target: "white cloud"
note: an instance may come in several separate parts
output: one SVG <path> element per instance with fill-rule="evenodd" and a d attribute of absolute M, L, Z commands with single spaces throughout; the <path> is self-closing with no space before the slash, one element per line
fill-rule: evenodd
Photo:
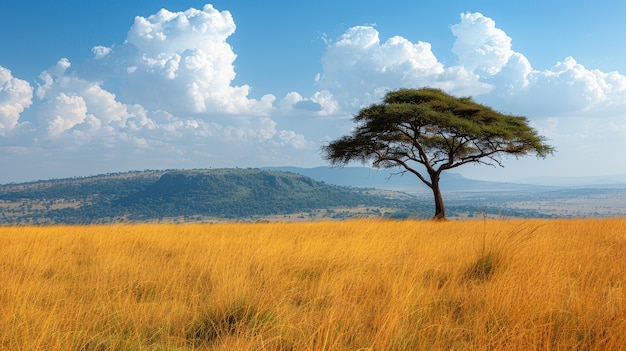
<path fill-rule="evenodd" d="M 17 126 L 21 113 L 32 104 L 33 89 L 29 83 L 23 80 L 13 77 L 10 70 L 0 66 L 0 136 L 6 135 Z"/>
<path fill-rule="evenodd" d="M 92 48 L 92 51 L 94 55 L 95 59 L 100 59 L 105 57 L 110 53 L 112 49 L 108 47 L 102 46 L 96 46 Z"/>
<path fill-rule="evenodd" d="M 619 115 L 626 105 L 626 77 L 616 72 L 605 73 L 598 70 L 590 70 L 581 65 L 572 57 L 568 57 L 547 70 L 542 71 L 534 70 L 526 57 L 512 49 L 511 38 L 503 31 L 495 26 L 495 22 L 479 13 L 466 13 L 461 15 L 461 22 L 451 27 L 456 39 L 452 51 L 457 55 L 460 65 L 465 69 L 478 75 L 481 81 L 489 85 L 489 89 L 483 92 L 475 91 L 469 95 L 479 96 L 479 99 L 506 111 L 519 114 L 526 114 L 532 117 L 551 117 L 586 116 L 596 118 Z"/>
<path fill-rule="evenodd" d="M 432 53 L 430 44 L 424 42 L 412 43 L 406 39 L 398 36 L 393 37 L 381 44 L 378 31 L 370 26 L 357 26 L 349 29 L 334 42 L 330 42 L 322 57 L 323 73 L 318 75 L 317 83 L 331 92 L 349 108 L 358 108 L 378 100 L 386 91 L 400 87 L 411 87 L 435 84 L 438 75 L 444 72 L 443 66 Z"/>
<path fill-rule="evenodd" d="M 618 106 L 623 108 L 626 103 L 626 77 L 615 72 L 605 73 L 598 70 L 588 70 L 571 57 L 567 57 L 563 62 L 559 62 L 548 71 L 538 72 L 532 76 L 533 91 L 536 98 L 550 90 L 549 95 L 556 96 L 562 101 L 567 101 L 567 106 L 562 106 L 561 111 L 576 110 L 582 112 L 610 109 Z"/>
<path fill-rule="evenodd" d="M 237 27 L 229 11 L 219 11 L 207 4 L 200 10 L 192 8 L 183 12 L 173 12 L 163 9 L 147 18 L 138 16 L 129 31 L 126 41 L 123 46 L 114 48 L 107 54 L 117 59 L 105 61 L 103 65 L 122 62 L 125 66 L 121 70 L 117 67 L 109 67 L 110 71 L 121 72 L 119 79 L 122 86 L 123 98 L 134 101 L 149 109 L 166 110 L 175 114 L 198 114 L 269 115 L 273 108 L 274 96 L 270 94 L 263 95 L 260 99 L 249 98 L 251 88 L 247 85 L 233 86 L 232 82 L 236 77 L 234 62 L 237 56 L 227 40 Z"/>
<path fill-rule="evenodd" d="M 104 126 L 119 128 L 133 128 L 154 126 L 154 122 L 147 117 L 145 109 L 138 105 L 133 106 L 121 103 L 116 99 L 116 95 L 102 88 L 100 83 L 88 81 L 68 71 L 72 64 L 66 59 L 62 59 L 54 66 L 40 74 L 37 90 L 37 96 L 43 103 L 39 109 L 38 113 L 41 119 L 48 125 L 47 129 L 51 135 L 56 137 L 69 130 L 82 124 L 94 132 Z"/>
<path fill-rule="evenodd" d="M 394 36 L 381 43 L 378 31 L 372 26 L 359 26 L 350 28 L 335 41 L 329 41 L 322 58 L 323 72 L 316 77 L 316 82 L 339 101 L 342 109 L 354 111 L 364 106 L 378 101 L 387 91 L 402 88 L 412 88 L 428 86 L 441 88 L 458 95 L 478 95 L 487 94 L 494 90 L 495 84 L 501 83 L 509 90 L 526 86 L 531 67 L 527 59 L 511 49 L 511 39 L 501 30 L 495 27 L 495 22 L 478 13 L 461 15 L 461 22 L 452 27 L 452 31 L 457 37 L 452 50 L 460 60 L 457 65 L 447 67 L 436 58 L 431 49 L 431 44 L 420 41 L 414 43 L 400 36 Z"/>
<path fill-rule="evenodd" d="M 431 49 L 431 44 L 419 41 L 415 43 L 397 35 L 381 43 L 378 31 L 372 26 L 359 26 L 350 28 L 335 41 L 329 41 L 322 58 L 323 71 L 316 79 L 317 83 L 331 92 L 338 100 L 343 101 L 343 108 L 355 110 L 371 103 L 377 102 L 388 90 L 428 86 L 437 87 L 458 95 L 485 95 L 497 90 L 497 94 L 505 95 L 529 85 L 528 78 L 532 70 L 530 63 L 523 55 L 512 50 L 511 39 L 505 32 L 495 26 L 495 22 L 479 13 L 461 14 L 459 23 L 451 27 L 452 33 L 456 38 L 452 50 L 459 60 L 457 65 L 447 67 L 436 58 Z"/>
<path fill-rule="evenodd" d="M 87 108 L 84 99 L 80 96 L 69 96 L 63 93 L 59 93 L 54 99 L 50 101 L 40 109 L 42 114 L 46 120 L 48 125 L 48 130 L 51 136 L 58 136 L 65 131 L 66 131 L 81 123 L 85 120 L 87 113 Z"/>
<path fill-rule="evenodd" d="M 495 88 L 490 95 L 480 96 L 480 99 L 503 110 L 528 115 L 532 117 L 586 117 L 595 119 L 625 116 L 624 111 L 626 107 L 626 77 L 616 72 L 605 73 L 598 70 L 590 70 L 586 68 L 570 56 L 547 70 L 541 71 L 533 70 L 527 73 L 525 64 L 522 70 L 513 68 L 507 72 L 508 65 L 501 71 L 502 76 L 493 81 Z"/>
<path fill-rule="evenodd" d="M 37 97 L 40 99 L 44 99 L 54 87 L 55 84 L 63 87 L 67 85 L 69 80 L 71 80 L 71 77 L 64 76 L 66 71 L 71 65 L 70 61 L 66 58 L 62 58 L 57 62 L 55 66 L 50 67 L 49 69 L 42 72 L 39 77 L 40 82 L 37 89 Z"/>
<path fill-rule="evenodd" d="M 386 92 L 394 89 L 429 86 L 438 87 L 457 95 L 469 95 L 507 112 L 545 117 L 571 115 L 619 113 L 626 107 L 626 77 L 616 72 L 608 73 L 587 69 L 570 56 L 546 71 L 534 70 L 526 57 L 512 48 L 512 40 L 504 31 L 496 27 L 495 21 L 478 13 L 462 13 L 458 24 L 451 26 L 452 33 L 456 38 L 451 50 L 458 59 L 457 65 L 446 66 L 433 55 L 430 43 L 421 42 L 413 43 L 402 37 L 395 36 L 381 43 L 378 31 L 370 26 L 352 27 L 334 41 L 329 41 L 322 58 L 323 70 L 316 79 L 317 83 L 328 90 L 328 95 L 339 101 L 339 108 L 352 113 L 365 105 L 379 101 Z"/>
<path fill-rule="evenodd" d="M 465 13 L 461 15 L 461 22 L 451 27 L 452 32 L 455 36 L 456 40 L 452 48 L 452 52 L 458 57 L 460 64 L 464 66 L 468 71 L 473 72 L 477 71 L 489 75 L 493 75 L 499 73 L 509 60 L 514 53 L 511 47 L 511 38 L 507 36 L 505 32 L 495 26 L 495 21 L 478 13 Z"/>

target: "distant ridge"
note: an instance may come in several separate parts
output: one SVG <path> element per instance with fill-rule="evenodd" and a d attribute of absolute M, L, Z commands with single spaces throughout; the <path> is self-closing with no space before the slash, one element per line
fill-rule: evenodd
<path fill-rule="evenodd" d="M 0 224 L 95 223 L 161 221 L 195 221 L 251 219 L 270 216 L 316 212 L 315 216 L 337 217 L 336 208 L 366 208 L 374 214 L 382 215 L 382 209 L 391 214 L 399 210 L 410 209 L 414 212 L 419 209 L 414 198 L 404 194 L 338 186 L 320 182 L 299 174 L 257 169 L 201 169 L 197 170 L 141 171 L 15 184 L 0 185 Z M 356 211 L 340 214 L 345 217 L 365 215 Z"/>

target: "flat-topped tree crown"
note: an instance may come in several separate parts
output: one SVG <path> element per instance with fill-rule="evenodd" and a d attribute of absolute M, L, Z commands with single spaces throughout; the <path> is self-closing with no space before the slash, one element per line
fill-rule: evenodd
<path fill-rule="evenodd" d="M 500 155 L 524 156 L 533 154 L 542 158 L 553 153 L 554 148 L 545 143 L 545 138 L 530 127 L 526 117 L 505 114 L 475 102 L 469 97 L 456 97 L 434 88 L 416 89 L 402 89 L 387 93 L 382 102 L 362 109 L 353 119 L 356 125 L 352 133 L 331 142 L 322 149 L 325 157 L 331 164 L 342 166 L 352 161 L 371 162 L 374 167 L 387 168 L 399 167 L 415 175 L 432 190 L 435 198 L 435 219 L 446 219 L 445 210 L 439 184 L 440 175 L 442 171 L 470 163 L 502 166 Z"/>

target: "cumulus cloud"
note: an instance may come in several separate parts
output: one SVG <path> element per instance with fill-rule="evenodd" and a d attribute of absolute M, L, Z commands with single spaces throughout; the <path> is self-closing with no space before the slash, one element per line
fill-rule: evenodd
<path fill-rule="evenodd" d="M 389 90 L 428 86 L 437 87 L 458 95 L 482 95 L 490 93 L 497 89 L 499 94 L 504 94 L 527 87 L 532 69 L 530 63 L 523 55 L 513 50 L 510 37 L 495 25 L 495 21 L 478 13 L 465 13 L 460 15 L 460 22 L 451 27 L 452 34 L 456 37 L 452 50 L 458 59 L 458 64 L 446 67 L 432 52 L 430 43 L 419 41 L 414 43 L 400 36 L 394 36 L 381 43 L 378 32 L 373 26 L 357 26 L 349 29 L 334 41 L 329 41 L 322 58 L 323 72 L 318 75 L 317 81 L 319 85 L 327 89 L 341 101 L 345 101 L 344 108 L 358 108 L 377 101 Z"/>
<path fill-rule="evenodd" d="M 33 89 L 29 83 L 23 80 L 13 77 L 10 70 L 0 66 L 0 136 L 6 135 L 17 126 L 21 113 L 32 104 Z"/>
<path fill-rule="evenodd" d="M 242 116 L 230 119 L 222 119 L 221 123 L 205 121 L 202 117 L 180 117 L 164 110 L 150 110 L 138 104 L 131 105 L 120 102 L 116 95 L 106 90 L 98 83 L 85 80 L 70 72 L 71 62 L 66 59 L 60 59 L 56 65 L 40 74 L 37 95 L 42 102 L 38 112 L 41 125 L 46 127 L 48 137 L 57 138 L 61 136 L 74 137 L 77 142 L 93 139 L 101 140 L 106 145 L 113 147 L 118 144 L 130 143 L 137 147 L 145 148 L 149 146 L 160 147 L 167 145 L 166 150 L 184 150 L 188 145 L 199 144 L 228 144 L 281 146 L 291 148 L 311 148 L 311 144 L 306 142 L 304 136 L 288 131 L 278 130 L 276 122 L 268 117 L 252 117 Z"/>
<path fill-rule="evenodd" d="M 182 12 L 171 12 L 164 9 L 148 17 L 136 17 L 124 44 L 115 48 L 94 47 L 95 58 L 109 56 L 108 60 L 102 62 L 104 68 L 119 75 L 118 79 L 121 85 L 123 97 L 133 101 L 149 109 L 161 109 L 176 114 L 228 114 L 269 115 L 273 108 L 274 96 L 270 94 L 263 95 L 258 99 L 250 98 L 251 87 L 247 85 L 231 85 L 236 76 L 234 63 L 237 57 L 227 40 L 235 31 L 236 25 L 229 11 L 217 11 L 212 5 L 205 5 L 201 10 L 192 8 Z M 114 67 L 105 67 L 113 63 Z"/>
<path fill-rule="evenodd" d="M 38 111 L 39 118 L 53 137 L 58 137 L 63 133 L 83 124 L 94 132 L 102 127 L 119 128 L 127 128 L 154 127 L 154 122 L 147 117 L 145 109 L 139 105 L 127 105 L 117 100 L 116 95 L 104 89 L 99 83 L 86 80 L 69 72 L 72 63 L 64 57 L 54 66 L 40 73 L 36 95 L 43 102 Z"/>
<path fill-rule="evenodd" d="M 527 71 L 525 64 L 523 70 L 512 68 L 510 76 L 503 76 L 493 82 L 496 86 L 492 93 L 480 98 L 484 101 L 506 110 L 538 117 L 566 117 L 613 118 L 619 116 L 626 117 L 623 111 L 626 106 L 626 76 L 613 72 L 606 73 L 598 70 L 588 69 L 571 57 L 567 57 L 550 68 L 542 71 L 536 70 Z M 502 74 L 507 73 L 503 68 Z"/>
<path fill-rule="evenodd" d="M 57 136 L 66 131 L 81 123 L 85 120 L 87 113 L 87 109 L 85 101 L 81 96 L 69 96 L 63 93 L 61 93 L 42 107 L 41 111 L 47 120 L 48 128 L 50 135 Z"/>
<path fill-rule="evenodd" d="M 457 64 L 446 66 L 440 62 L 431 51 L 431 44 L 419 41 L 414 43 L 397 35 L 382 42 L 376 29 L 370 26 L 357 26 L 349 29 L 334 41 L 329 41 L 322 57 L 323 71 L 318 75 L 317 83 L 328 91 L 340 103 L 342 109 L 355 111 L 365 105 L 376 102 L 389 90 L 425 86 L 438 87 L 457 95 L 471 96 L 504 110 L 541 116 L 576 115 L 595 113 L 617 113 L 626 106 L 626 77 L 616 72 L 609 73 L 587 69 L 570 56 L 547 70 L 541 71 L 533 69 L 529 60 L 523 54 L 513 50 L 511 38 L 502 30 L 497 27 L 495 21 L 479 13 L 462 13 L 460 17 L 460 22 L 450 27 L 455 39 L 451 52 L 457 57 Z"/>
<path fill-rule="evenodd" d="M 616 72 L 603 72 L 586 68 L 572 57 L 567 57 L 549 69 L 541 71 L 533 69 L 528 59 L 522 54 L 513 50 L 511 38 L 503 31 L 496 27 L 495 21 L 478 13 L 463 13 L 459 23 L 451 27 L 452 31 L 456 38 L 452 51 L 458 58 L 459 66 L 479 77 L 481 82 L 488 84 L 489 88 L 482 92 L 474 90 L 469 95 L 477 96 L 480 100 L 510 112 L 545 118 L 573 116 L 595 118 L 620 115 L 626 105 L 626 77 Z"/>
<path fill-rule="evenodd" d="M 340 100 L 347 101 L 348 105 L 357 108 L 375 101 L 388 90 L 401 86 L 431 85 L 439 74 L 443 73 L 443 66 L 432 53 L 430 44 L 423 42 L 412 43 L 406 39 L 396 35 L 381 44 L 378 31 L 373 26 L 357 26 L 349 29 L 336 40 L 328 45 L 322 57 L 323 72 L 317 78 L 318 84 L 332 92 Z"/>
<path fill-rule="evenodd" d="M 465 13 L 461 15 L 461 22 L 451 27 L 452 32 L 456 38 L 452 51 L 458 58 L 460 63 L 470 72 L 478 71 L 487 75 L 493 75 L 499 73 L 504 65 L 505 66 L 514 52 L 511 48 L 511 38 L 503 31 L 495 26 L 495 21 L 478 13 Z"/>
<path fill-rule="evenodd" d="M 441 88 L 454 94 L 475 96 L 489 94 L 497 89 L 500 94 L 528 86 L 528 78 L 532 70 L 530 63 L 523 55 L 512 50 L 511 38 L 495 26 L 495 22 L 479 13 L 461 14 L 460 23 L 451 27 L 452 34 L 456 36 L 452 51 L 458 57 L 458 64 L 446 67 L 432 52 L 430 43 L 419 41 L 414 43 L 400 36 L 394 36 L 382 42 L 376 29 L 371 26 L 357 26 L 349 29 L 334 41 L 329 41 L 322 58 L 323 70 L 316 79 L 318 84 L 332 93 L 338 101 L 342 101 L 342 108 L 354 110 L 378 101 L 389 90 L 427 86 Z"/>
<path fill-rule="evenodd" d="M 102 46 L 96 46 L 92 48 L 92 52 L 94 55 L 95 59 L 100 59 L 105 57 L 110 53 L 112 49 L 108 47 Z"/>

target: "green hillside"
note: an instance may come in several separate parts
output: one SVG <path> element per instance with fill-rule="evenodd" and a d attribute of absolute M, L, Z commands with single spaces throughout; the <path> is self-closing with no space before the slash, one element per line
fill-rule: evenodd
<path fill-rule="evenodd" d="M 318 218 L 336 218 L 359 217 L 370 215 L 383 216 L 405 216 L 409 213 L 420 216 L 420 209 L 426 217 L 429 207 L 427 202 L 418 204 L 415 198 L 395 192 L 330 185 L 299 174 L 257 169 L 206 169 L 182 171 L 149 171 L 109 174 L 90 177 L 42 181 L 28 183 L 0 185 L 0 224 L 101 223 L 155 221 L 261 220 L 268 217 L 295 214 Z"/>

